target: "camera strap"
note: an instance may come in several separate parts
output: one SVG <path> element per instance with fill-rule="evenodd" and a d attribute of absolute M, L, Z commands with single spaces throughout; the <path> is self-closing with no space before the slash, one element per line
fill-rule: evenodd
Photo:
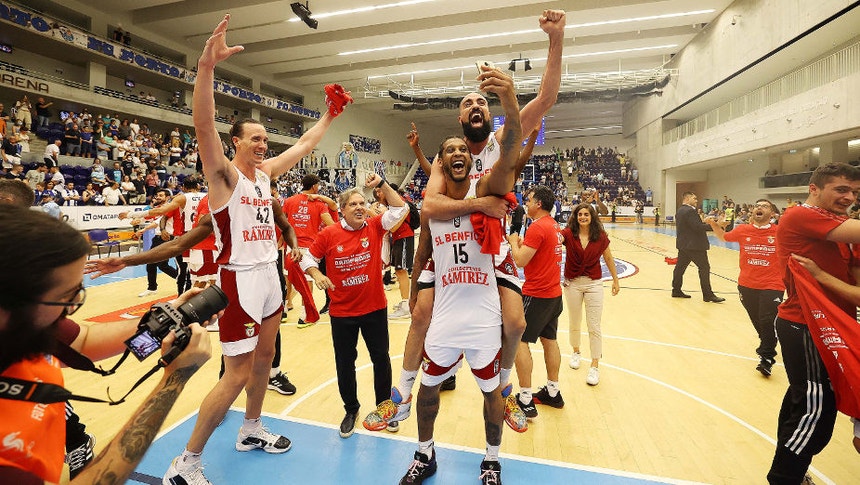
<path fill-rule="evenodd" d="M 89 371 L 104 376 L 113 375 L 120 366 L 130 354 L 129 350 L 125 350 L 122 356 L 119 360 L 111 369 L 106 371 L 100 367 L 96 367 L 94 363 L 87 357 L 77 351 L 66 343 L 57 341 L 56 346 L 52 354 L 68 366 L 77 370 Z"/>
<path fill-rule="evenodd" d="M 129 391 L 118 400 L 113 400 L 110 396 L 109 387 L 107 391 L 109 400 L 77 395 L 59 385 L 0 376 L 0 399 L 5 399 L 36 402 L 46 404 L 65 402 L 70 400 L 117 405 L 123 403 L 128 396 L 142 383 L 160 369 L 167 366 L 178 354 L 181 349 L 176 349 L 175 353 L 172 348 L 156 365 L 136 382 Z M 57 342 L 57 347 L 51 354 L 73 369 L 93 372 L 103 376 L 113 375 L 131 352 L 127 349 L 114 367 L 108 371 L 96 366 L 91 360 L 66 344 L 61 342 Z"/>

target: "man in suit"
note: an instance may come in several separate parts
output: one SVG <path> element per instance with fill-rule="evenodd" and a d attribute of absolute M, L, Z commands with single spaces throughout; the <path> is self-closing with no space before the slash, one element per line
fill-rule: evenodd
<path fill-rule="evenodd" d="M 702 221 L 697 212 L 697 196 L 692 192 L 684 192 L 682 196 L 682 204 L 675 215 L 677 232 L 676 246 L 678 250 L 678 260 L 673 273 L 672 290 L 672 298 L 690 298 L 690 296 L 682 292 L 683 275 L 690 262 L 694 262 L 698 269 L 700 283 L 704 301 L 718 303 L 726 300 L 714 294 L 710 282 L 710 267 L 707 254 L 709 243 L 706 233 L 710 226 Z"/>

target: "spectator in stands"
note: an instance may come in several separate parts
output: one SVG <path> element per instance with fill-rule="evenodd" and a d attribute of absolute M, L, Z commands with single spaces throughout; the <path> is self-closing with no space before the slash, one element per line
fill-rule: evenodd
<path fill-rule="evenodd" d="M 48 102 L 42 97 L 38 97 L 36 105 L 36 125 L 35 129 L 48 126 L 50 122 L 51 112 L 48 108 L 54 104 L 52 102 Z"/>
<path fill-rule="evenodd" d="M 157 170 L 153 168 L 149 172 L 145 180 L 146 190 L 146 194 L 148 201 L 154 195 L 156 191 L 160 186 L 161 182 Z"/>
<path fill-rule="evenodd" d="M 66 183 L 62 197 L 63 201 L 62 206 L 76 206 L 81 204 L 82 198 L 80 194 L 76 189 L 73 180 Z"/>
<path fill-rule="evenodd" d="M 347 176 L 347 170 L 340 170 L 336 179 L 334 183 L 336 188 L 339 192 L 343 192 L 349 189 L 352 184 L 350 180 Z"/>
<path fill-rule="evenodd" d="M 62 215 L 59 205 L 55 202 L 56 196 L 53 191 L 46 191 L 43 195 L 41 201 L 42 210 L 49 215 L 54 218 L 60 219 Z"/>
<path fill-rule="evenodd" d="M 119 183 L 121 182 L 124 174 L 121 166 L 120 162 L 114 162 L 111 170 L 107 172 L 107 178 L 112 181 Z"/>
<path fill-rule="evenodd" d="M 17 142 L 17 136 L 13 134 L 4 137 L 0 146 L 0 157 L 2 157 L 2 165 L 3 169 L 9 170 L 15 165 L 21 165 L 21 160 L 19 153 L 20 147 Z"/>
<path fill-rule="evenodd" d="M 81 194 L 81 201 L 83 205 L 100 205 L 97 197 L 99 194 L 94 187 L 93 183 L 87 183 L 85 189 Z"/>
<path fill-rule="evenodd" d="M 46 147 L 44 154 L 44 162 L 49 169 L 59 165 L 59 161 L 60 147 L 62 143 L 62 139 L 56 139 L 53 143 L 49 143 Z"/>
<path fill-rule="evenodd" d="M 118 205 L 128 205 L 122 193 L 119 188 L 119 182 L 115 181 L 111 181 L 109 186 L 105 187 L 102 191 L 102 195 L 104 196 L 104 201 L 105 205 L 113 206 Z"/>
<path fill-rule="evenodd" d="M 132 135 L 132 132 L 129 120 L 126 118 L 123 119 L 118 127 L 118 138 L 123 140 L 128 139 L 128 137 Z"/>
<path fill-rule="evenodd" d="M 175 165 L 179 163 L 182 158 L 182 153 L 183 151 L 180 145 L 181 141 L 178 134 L 178 128 L 173 131 L 178 135 L 175 138 L 171 132 L 171 143 L 169 149 L 169 160 L 168 165 Z"/>
<path fill-rule="evenodd" d="M 77 124 L 73 122 L 70 126 L 66 128 L 64 139 L 66 147 L 66 154 L 70 156 L 81 156 L 81 136 L 79 128 Z"/>
<path fill-rule="evenodd" d="M 21 125 L 27 127 L 29 130 L 32 125 L 32 119 L 31 112 L 32 106 L 29 100 L 27 95 L 25 94 L 20 100 L 15 103 L 16 113 L 16 119 Z"/>
<path fill-rule="evenodd" d="M 62 172 L 60 171 L 58 165 L 50 168 L 50 177 L 49 181 L 52 182 L 56 186 L 62 186 L 66 184 L 65 178 Z"/>
<path fill-rule="evenodd" d="M 38 183 L 42 182 L 44 185 L 45 179 L 45 175 L 47 171 L 46 167 L 43 163 L 39 163 L 33 168 L 27 171 L 25 175 L 24 179 L 32 190 L 36 189 Z"/>
<path fill-rule="evenodd" d="M 94 156 L 93 141 L 93 130 L 91 126 L 84 126 L 80 131 L 80 139 L 81 145 L 80 152 L 80 156 L 86 158 L 91 158 Z"/>
<path fill-rule="evenodd" d="M 0 103 L 0 137 L 5 137 L 7 132 L 7 125 L 10 121 L 10 115 L 6 112 L 2 103 Z"/>
<path fill-rule="evenodd" d="M 24 179 L 23 165 L 19 163 L 12 166 L 12 168 L 7 171 L 4 175 L 4 179 L 15 179 L 23 181 Z"/>

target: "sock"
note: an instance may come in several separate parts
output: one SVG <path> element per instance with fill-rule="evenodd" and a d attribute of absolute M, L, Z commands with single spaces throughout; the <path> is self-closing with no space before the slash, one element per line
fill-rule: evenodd
<path fill-rule="evenodd" d="M 558 382 L 556 381 L 549 381 L 548 379 L 547 384 L 547 390 L 550 397 L 554 397 L 559 393 L 559 389 Z"/>
<path fill-rule="evenodd" d="M 242 426 L 241 431 L 245 434 L 249 434 L 259 429 L 262 425 L 260 418 L 253 419 L 249 419 L 245 418 Z"/>
<path fill-rule="evenodd" d="M 201 463 L 201 453 L 194 453 L 189 451 L 185 448 L 177 461 L 178 468 L 187 469 L 193 468 L 197 466 Z"/>
<path fill-rule="evenodd" d="M 274 367 L 270 369 L 269 376 L 270 379 L 275 377 L 281 372 L 279 368 L 280 367 Z"/>
<path fill-rule="evenodd" d="M 499 455 L 500 445 L 494 446 L 487 444 L 486 448 L 486 452 L 484 460 L 487 461 L 499 461 Z"/>
<path fill-rule="evenodd" d="M 432 439 L 427 441 L 419 441 L 419 447 L 418 452 L 424 454 L 428 459 L 432 458 L 434 445 L 434 441 Z"/>
<path fill-rule="evenodd" d="M 402 369 L 399 382 L 397 388 L 400 392 L 403 398 L 404 402 L 408 400 L 412 394 L 412 390 L 417 377 L 418 371 L 410 371 Z"/>
<path fill-rule="evenodd" d="M 521 403 L 526 404 L 528 404 L 532 399 L 532 395 L 531 388 L 521 388 L 520 393 L 519 399 Z"/>
<path fill-rule="evenodd" d="M 502 387 L 506 387 L 509 382 L 510 376 L 512 369 L 508 368 L 501 368 L 500 371 L 500 383 Z"/>

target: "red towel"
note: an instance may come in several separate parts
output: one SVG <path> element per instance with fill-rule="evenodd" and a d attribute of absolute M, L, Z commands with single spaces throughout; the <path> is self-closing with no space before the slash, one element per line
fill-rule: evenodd
<path fill-rule="evenodd" d="M 342 113 L 346 104 L 354 102 L 349 92 L 344 90 L 342 86 L 338 84 L 327 84 L 324 88 L 326 95 L 326 103 L 331 116 L 335 117 Z"/>
<path fill-rule="evenodd" d="M 478 241 L 481 245 L 481 252 L 485 254 L 499 254 L 501 244 L 505 239 L 505 228 L 503 220 L 489 216 L 480 212 L 476 212 L 471 214 L 470 218 Z M 519 204 L 514 193 L 510 192 L 503 197 L 509 204 L 509 210 Z"/>
<path fill-rule="evenodd" d="M 835 395 L 837 409 L 848 416 L 860 418 L 860 327 L 854 315 L 849 315 L 827 298 L 819 284 L 809 272 L 793 259 L 789 259 L 789 265 L 809 331 L 828 372 Z"/>
<path fill-rule="evenodd" d="M 284 258 L 284 266 L 288 273 L 287 278 L 293 286 L 300 294 L 306 314 L 305 319 L 306 323 L 314 323 L 320 320 L 320 315 L 314 301 L 309 284 L 305 277 L 305 273 L 301 269 L 298 263 L 292 260 L 289 250 L 287 251 Z"/>

